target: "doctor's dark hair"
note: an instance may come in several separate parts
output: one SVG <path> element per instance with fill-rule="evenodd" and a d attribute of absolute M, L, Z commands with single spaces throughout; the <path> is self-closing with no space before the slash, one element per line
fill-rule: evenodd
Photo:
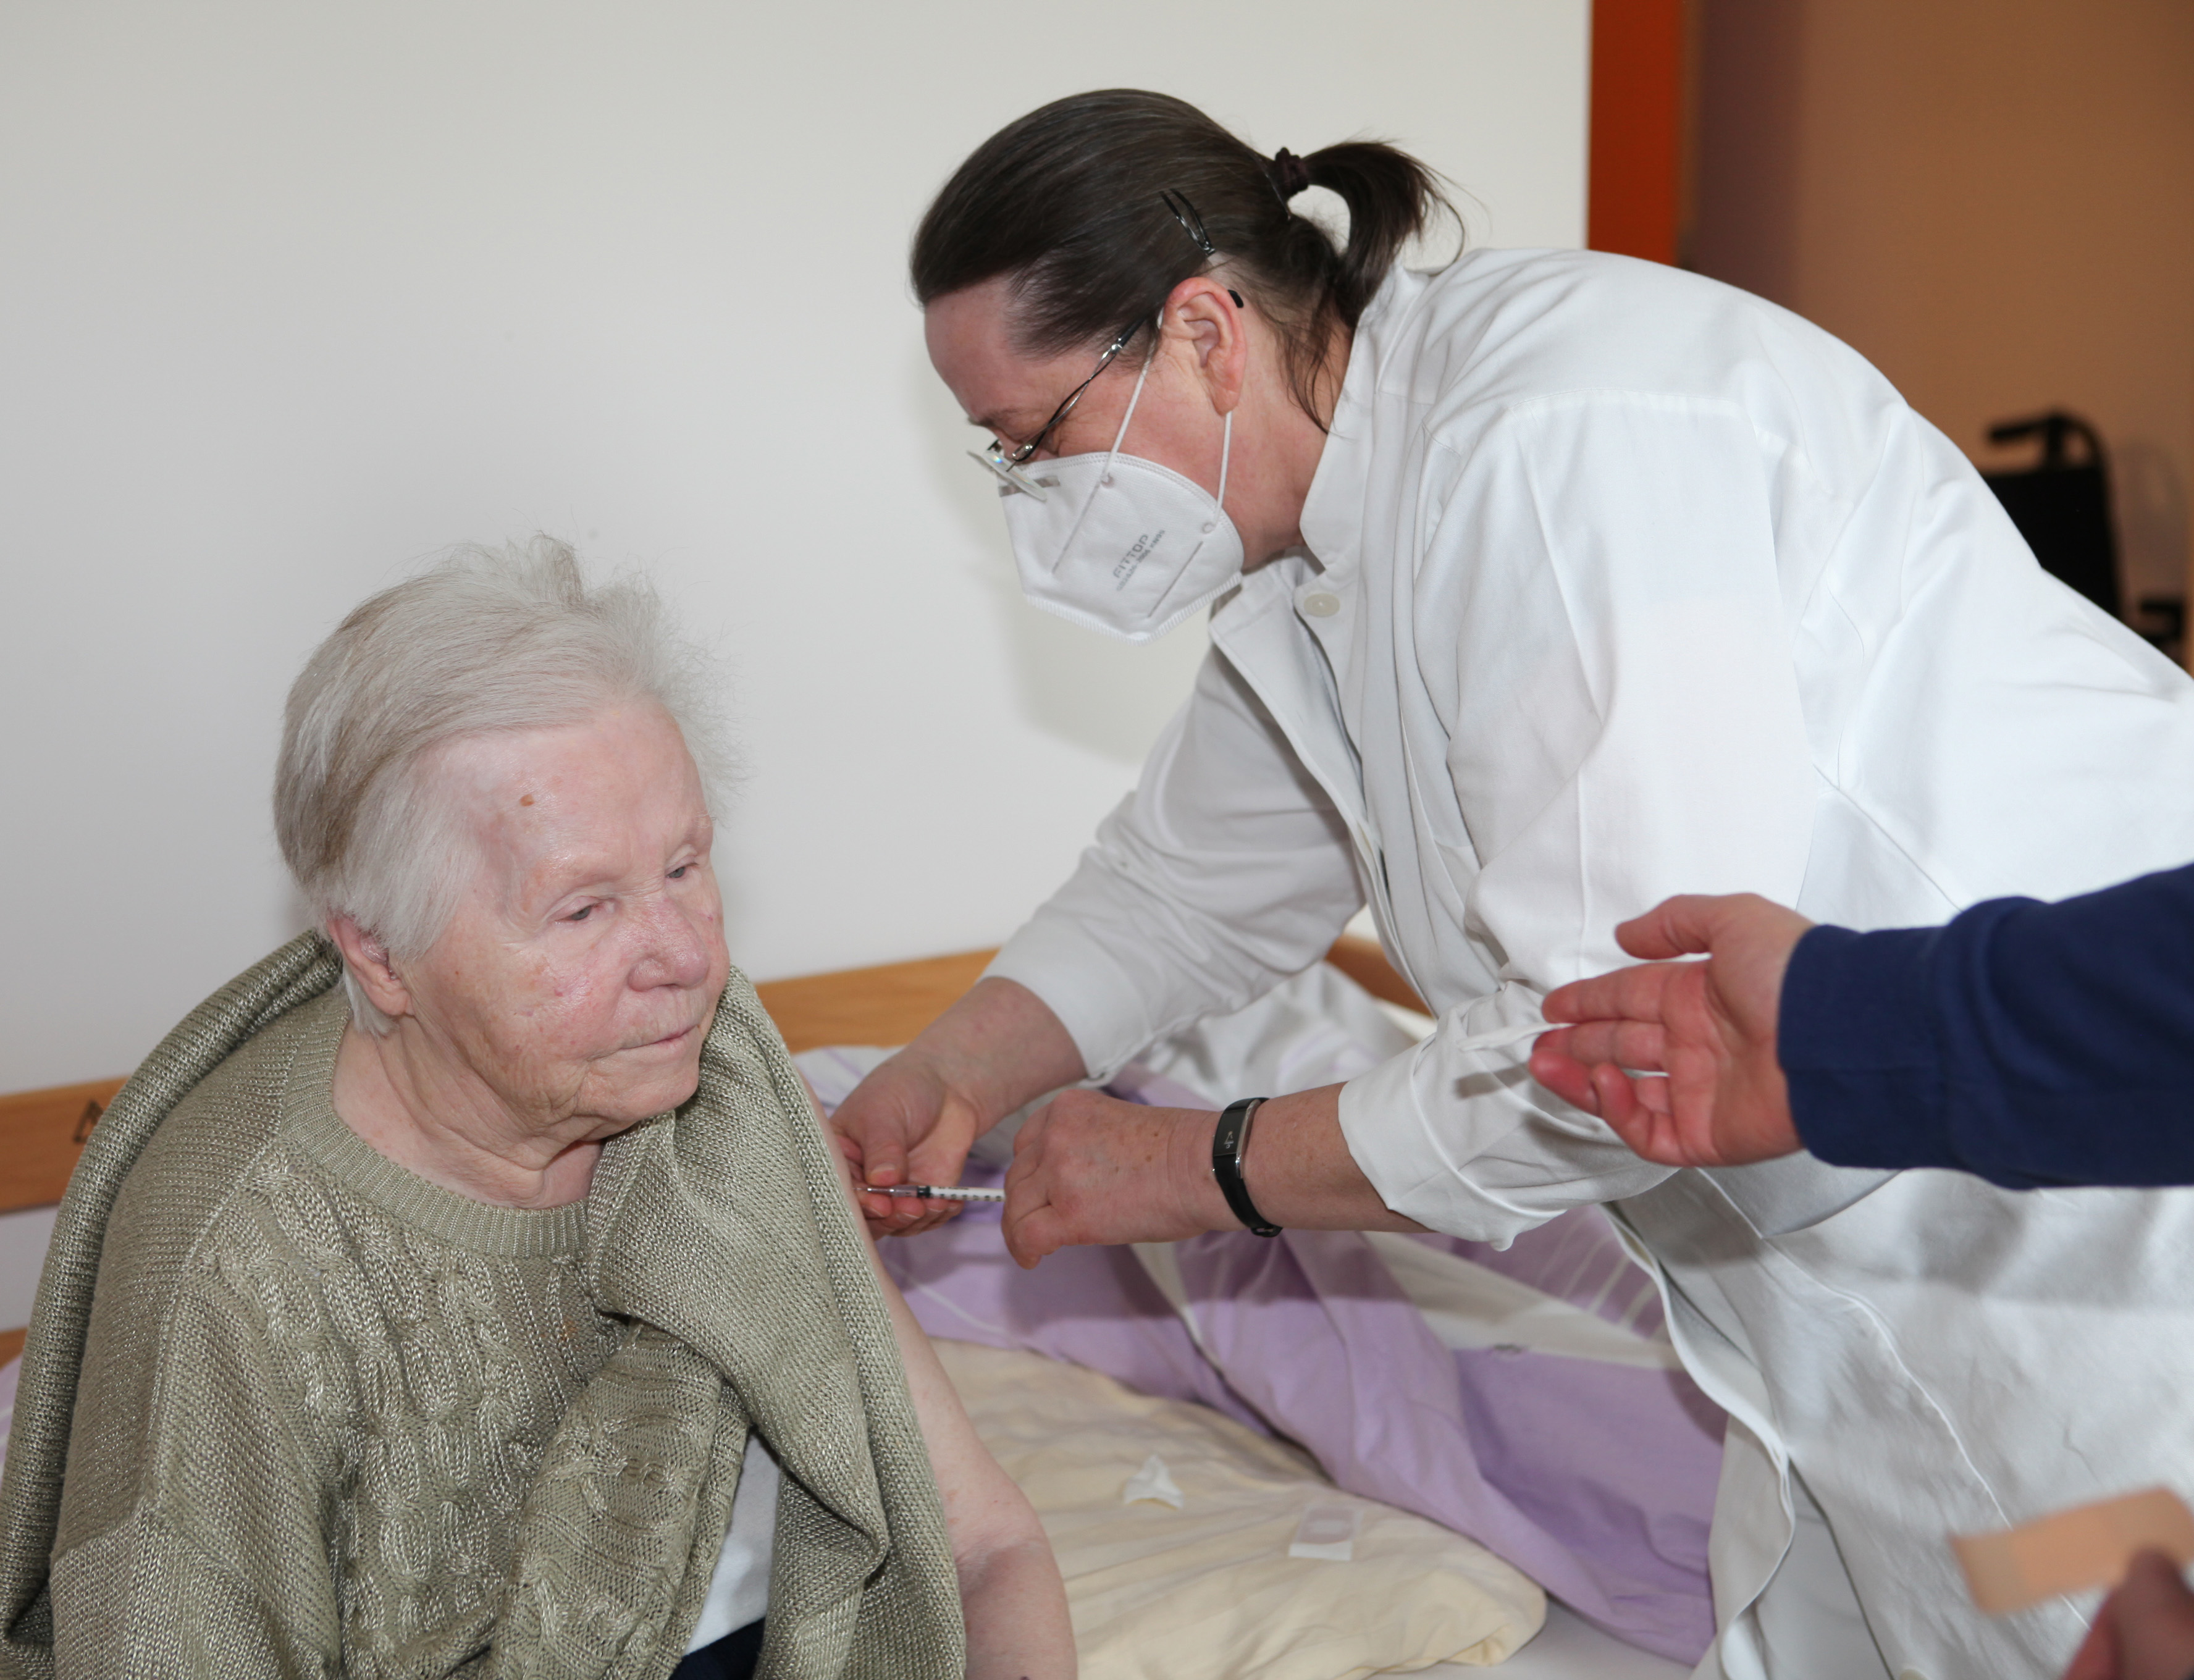
<path fill-rule="evenodd" d="M 1333 326 L 1353 330 L 1406 244 L 1443 214 L 1462 226 L 1433 170 L 1396 147 L 1378 141 L 1350 140 L 1297 158 L 1284 150 L 1270 160 L 1192 105 L 1160 93 L 1113 89 L 1069 96 L 1028 113 L 985 140 L 956 170 L 922 219 L 910 255 L 913 289 L 921 305 L 1003 275 L 1010 279 L 1012 341 L 1021 353 L 1046 356 L 1108 341 L 1132 322 L 1154 315 L 1176 284 L 1208 267 L 1251 298 L 1282 335 L 1291 393 L 1316 420 Z M 1289 209 L 1288 199 L 1310 185 L 1332 190 L 1347 207 L 1350 228 L 1342 249 L 1315 222 Z M 1161 195 L 1184 197 L 1201 221 L 1217 254 L 1208 259 Z"/>

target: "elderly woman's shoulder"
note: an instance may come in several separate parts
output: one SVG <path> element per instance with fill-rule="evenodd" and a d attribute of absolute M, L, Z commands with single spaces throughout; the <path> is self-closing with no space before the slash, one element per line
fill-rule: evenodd
<path fill-rule="evenodd" d="M 270 1343 L 324 1330 L 326 1316 L 309 1298 L 317 1282 L 296 1261 L 300 1235 L 330 1236 L 325 1214 L 313 1206 L 309 1160 L 290 1140 L 295 1091 L 331 1063 L 348 1016 L 339 990 L 290 1010 L 232 1051 L 167 1112 L 131 1167 L 106 1222 L 77 1385 L 76 1428 L 103 1441 L 95 1473 L 67 1476 L 59 1545 L 64 1549 L 113 1528 L 141 1499 L 188 1503 L 189 1489 L 204 1476 L 196 1449 L 240 1416 L 269 1420 L 283 1409 L 263 1385 L 238 1381 L 239 1373 L 267 1370 Z"/>
<path fill-rule="evenodd" d="M 316 1096 L 322 1105 L 347 1013 L 339 989 L 286 1012 L 239 1046 L 181 1098 L 160 1123 L 129 1173 L 108 1221 L 101 1267 L 102 1295 L 129 1282 L 174 1285 L 211 1261 L 210 1247 L 280 1217 L 279 1203 L 295 1201 L 309 1158 L 301 1147 L 298 1121 L 309 1118 Z"/>

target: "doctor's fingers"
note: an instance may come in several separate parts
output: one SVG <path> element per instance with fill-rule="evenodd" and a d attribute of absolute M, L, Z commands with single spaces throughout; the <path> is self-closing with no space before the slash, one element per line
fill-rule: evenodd
<path fill-rule="evenodd" d="M 829 1121 L 831 1135 L 851 1162 L 857 1184 L 890 1185 L 913 1182 L 909 1172 L 908 1139 L 887 1094 L 879 1094 L 864 1084 L 841 1103 Z M 905 1234 L 921 1224 L 925 1202 L 857 1193 L 856 1202 L 875 1236 Z"/>
<path fill-rule="evenodd" d="M 1040 1261 L 1066 1244 L 1067 1240 L 1055 1211 L 1042 1202 L 1029 1203 L 1016 1211 L 1009 1200 L 1004 1228 L 1005 1242 L 1010 1257 L 1023 1269 L 1033 1269 Z"/>
<path fill-rule="evenodd" d="M 857 1199 L 873 1236 L 915 1236 L 957 1216 L 962 1204 L 921 1198 L 861 1195 Z M 927 1175 L 921 1170 L 918 1151 L 913 1167 L 892 1177 L 887 1183 L 951 1184 L 956 1182 L 958 1170 Z"/>
<path fill-rule="evenodd" d="M 1056 1214 L 1050 1206 L 1045 1145 L 1051 1107 L 1048 1104 L 1028 1117 L 1014 1139 L 1014 1155 L 1003 1184 L 1008 1195 L 1002 1218 L 1002 1235 L 1010 1256 L 1024 1269 L 1030 1268 L 1064 1244 Z"/>
<path fill-rule="evenodd" d="M 1623 968 L 1557 988 L 1543 1001 L 1542 1013 L 1550 1023 L 1570 1024 L 1620 1020 L 1653 1022 L 1663 1018 L 1668 988 L 1679 979 L 1690 964 L 1649 963 Z"/>
<path fill-rule="evenodd" d="M 1628 1069 L 1659 1072 L 1666 1070 L 1669 1032 L 1659 1021 L 1633 1018 L 1595 1018 L 1563 1030 L 1561 1051 L 1588 1067 L 1610 1064 Z"/>
<path fill-rule="evenodd" d="M 952 1126 L 943 1122 L 925 1138 L 913 1144 L 904 1174 L 897 1182 L 936 1186 L 958 1186 L 965 1175 L 968 1145 Z M 970 1204 L 922 1198 L 891 1198 L 897 1216 L 890 1235 L 916 1236 L 958 1218 Z"/>
<path fill-rule="evenodd" d="M 972 1109 L 926 1069 L 895 1058 L 881 1065 L 850 1094 L 833 1116 L 837 1130 L 855 1145 L 863 1183 L 883 1186 L 907 1184 L 957 1184 L 977 1121 Z M 875 1234 L 910 1236 L 932 1229 L 956 1215 L 959 1205 L 921 1199 L 863 1196 L 863 1210 Z"/>

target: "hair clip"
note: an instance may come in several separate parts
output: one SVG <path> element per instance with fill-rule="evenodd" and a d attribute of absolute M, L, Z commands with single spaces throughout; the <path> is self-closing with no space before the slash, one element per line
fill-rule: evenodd
<path fill-rule="evenodd" d="M 1216 258 L 1216 250 L 1197 210 L 1186 196 L 1172 189 L 1164 189 L 1160 193 L 1161 201 L 1194 242 L 1206 259 Z"/>

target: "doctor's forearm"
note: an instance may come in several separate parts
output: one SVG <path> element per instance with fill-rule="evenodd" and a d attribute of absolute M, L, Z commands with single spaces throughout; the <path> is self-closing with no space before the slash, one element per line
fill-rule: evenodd
<path fill-rule="evenodd" d="M 1243 1160 L 1243 1179 L 1254 1203 L 1266 1219 L 1284 1228 L 1417 1232 L 1427 1228 L 1389 1209 L 1350 1152 L 1340 1121 L 1339 1084 L 1270 1099 L 1256 1109 Z M 1221 1209 L 1213 1228 L 1229 1229 L 1236 1223 L 1220 1197 Z M 1209 1178 L 1209 1136 L 1204 1138 L 1203 1173 Z M 1220 1195 L 1214 1179 L 1211 1194 Z"/>
<path fill-rule="evenodd" d="M 1006 1184 L 1005 1241 L 1015 1260 L 1027 1267 L 1065 1246 L 1174 1241 L 1205 1232 L 1243 1230 L 1215 1174 L 1212 1149 L 1221 1115 L 1206 1109 L 1148 1107 L 1085 1090 L 1069 1090 L 1038 1111 L 1020 1131 Z M 1417 1231 L 1426 1228 L 1388 1209 L 1353 1157 L 1340 1126 L 1338 1087 L 1270 1100 L 1257 1109 L 1242 1157 L 1243 1178 L 1258 1215 L 1284 1228 Z"/>
<path fill-rule="evenodd" d="M 925 1058 L 942 1081 L 977 1113 L 979 1132 L 1036 1098 L 1083 1079 L 1086 1070 L 1080 1050 L 1053 1011 L 1036 994 L 1015 981 L 995 977 L 981 980 L 902 1052 Z"/>

